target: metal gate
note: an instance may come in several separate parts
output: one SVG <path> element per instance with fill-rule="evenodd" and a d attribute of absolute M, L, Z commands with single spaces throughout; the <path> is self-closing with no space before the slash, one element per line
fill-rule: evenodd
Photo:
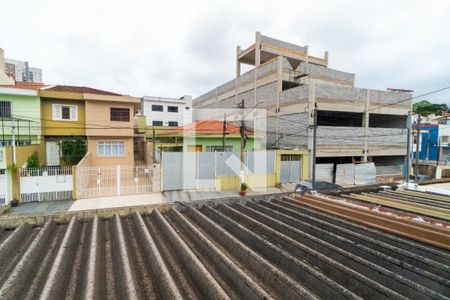
<path fill-rule="evenodd" d="M 7 177 L 6 170 L 0 170 L 0 204 L 8 204 L 8 190 Z"/>
<path fill-rule="evenodd" d="M 47 166 L 59 166 L 60 162 L 60 156 L 59 143 L 55 141 L 46 141 L 46 156 Z"/>
<path fill-rule="evenodd" d="M 119 165 L 115 166 L 81 166 L 77 167 L 77 175 L 76 179 L 77 183 L 77 198 L 85 198 L 109 196 L 114 196 L 132 194 L 150 193 L 152 189 L 151 185 L 153 172 L 153 167 L 145 165 L 133 166 L 135 165 L 128 166 Z"/>
<path fill-rule="evenodd" d="M 299 155 L 281 155 L 280 174 L 280 179 L 281 183 L 291 183 L 300 181 L 301 165 L 301 156 Z"/>
<path fill-rule="evenodd" d="M 197 189 L 198 165 L 197 156 L 198 154 L 194 152 L 162 152 L 163 182 L 163 191 L 180 190 L 186 190 Z"/>

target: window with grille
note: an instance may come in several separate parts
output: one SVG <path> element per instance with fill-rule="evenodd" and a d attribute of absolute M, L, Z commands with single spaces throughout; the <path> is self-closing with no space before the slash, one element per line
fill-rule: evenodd
<path fill-rule="evenodd" d="M 129 122 L 130 120 L 130 109 L 126 108 L 111 108 L 110 111 L 110 120 L 113 121 L 118 121 Z"/>
<path fill-rule="evenodd" d="M 8 101 L 0 101 L 0 117 L 11 117 L 11 103 Z"/>
<path fill-rule="evenodd" d="M 178 122 L 174 121 L 169 121 L 168 123 L 168 127 L 169 126 L 177 127 L 178 126 Z"/>
<path fill-rule="evenodd" d="M 163 121 L 152 121 L 152 125 L 155 126 L 163 126 Z"/>
<path fill-rule="evenodd" d="M 168 106 L 168 112 L 178 112 L 178 106 Z"/>
<path fill-rule="evenodd" d="M 77 107 L 76 105 L 71 105 L 53 104 L 52 106 L 52 110 L 53 120 L 64 121 L 76 121 L 78 120 Z"/>
<path fill-rule="evenodd" d="M 206 146 L 206 152 L 232 152 L 233 146 L 229 145 L 230 146 L 225 146 L 224 148 L 221 146 Z"/>
<path fill-rule="evenodd" d="M 98 156 L 124 156 L 124 142 L 122 141 L 99 141 L 98 144 Z"/>

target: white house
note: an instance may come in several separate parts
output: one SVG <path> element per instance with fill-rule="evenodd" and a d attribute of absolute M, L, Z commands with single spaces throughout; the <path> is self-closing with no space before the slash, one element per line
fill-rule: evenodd
<path fill-rule="evenodd" d="M 151 96 L 145 96 L 141 98 L 141 114 L 146 116 L 146 120 L 147 126 L 182 126 L 192 122 L 192 96 L 186 95 L 178 99 L 176 98 L 157 97 Z"/>

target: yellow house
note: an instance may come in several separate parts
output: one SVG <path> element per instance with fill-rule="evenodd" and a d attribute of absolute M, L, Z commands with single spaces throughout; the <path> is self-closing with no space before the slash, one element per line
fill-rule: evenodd
<path fill-rule="evenodd" d="M 134 116 L 140 104 L 140 99 L 133 97 L 118 94 L 86 87 L 56 85 L 40 89 L 42 126 L 42 136 L 45 141 L 46 157 L 47 166 L 61 165 L 60 142 L 66 140 L 70 140 L 77 136 L 86 140 L 87 149 L 90 165 L 134 165 L 134 149 L 133 145 L 134 129 Z"/>

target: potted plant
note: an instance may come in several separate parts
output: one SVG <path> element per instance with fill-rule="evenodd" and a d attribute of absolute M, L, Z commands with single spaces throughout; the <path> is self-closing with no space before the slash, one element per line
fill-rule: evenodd
<path fill-rule="evenodd" d="M 240 193 L 239 191 L 240 196 L 245 196 L 246 194 L 246 190 L 248 189 L 248 185 L 244 182 L 242 182 L 240 186 Z"/>

